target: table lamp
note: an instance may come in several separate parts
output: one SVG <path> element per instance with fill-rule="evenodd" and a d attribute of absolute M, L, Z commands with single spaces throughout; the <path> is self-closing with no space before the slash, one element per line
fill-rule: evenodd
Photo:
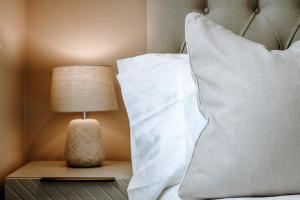
<path fill-rule="evenodd" d="M 52 78 L 51 97 L 51 103 L 52 111 L 57 112 L 64 112 L 68 113 L 81 112 L 81 119 L 76 119 L 71 121 L 68 128 L 68 134 L 65 149 L 65 159 L 68 165 L 72 167 L 91 167 L 100 166 L 105 156 L 102 140 L 100 124 L 96 119 L 87 119 L 87 112 L 104 111 L 108 111 L 117 110 L 117 103 L 114 85 L 113 75 L 111 67 L 103 66 L 66 66 L 62 67 L 53 68 Z"/>

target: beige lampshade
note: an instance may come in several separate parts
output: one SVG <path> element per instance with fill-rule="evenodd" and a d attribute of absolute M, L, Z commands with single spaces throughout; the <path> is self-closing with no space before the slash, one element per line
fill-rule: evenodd
<path fill-rule="evenodd" d="M 52 78 L 51 98 L 51 102 L 52 110 L 56 112 L 81 112 L 102 111 L 106 111 L 117 110 L 117 103 L 114 85 L 113 73 L 111 67 L 105 66 L 66 66 L 64 67 L 58 67 L 53 69 Z"/>

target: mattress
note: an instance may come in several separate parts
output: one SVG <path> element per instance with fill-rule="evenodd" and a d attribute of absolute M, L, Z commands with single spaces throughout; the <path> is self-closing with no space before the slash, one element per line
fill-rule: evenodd
<path fill-rule="evenodd" d="M 300 200 L 300 194 L 298 195 L 291 195 L 272 197 L 257 197 L 239 198 L 229 198 L 225 200 Z M 177 194 L 180 186 L 180 184 L 177 185 L 175 185 L 164 190 L 164 191 L 161 195 L 159 199 L 160 200 L 183 200 L 179 198 Z M 223 198 L 222 200 L 224 200 Z"/>

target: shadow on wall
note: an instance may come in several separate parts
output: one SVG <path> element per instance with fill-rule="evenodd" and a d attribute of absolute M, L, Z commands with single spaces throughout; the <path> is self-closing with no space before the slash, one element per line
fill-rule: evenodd
<path fill-rule="evenodd" d="M 25 97 L 26 101 L 26 132 L 28 137 L 29 153 L 30 160 L 42 160 L 63 159 L 63 155 L 68 123 L 75 118 L 79 118 L 80 114 L 67 114 L 51 113 L 50 108 L 50 96 L 51 72 L 54 67 L 68 65 L 109 65 L 115 67 L 117 59 L 141 54 L 146 52 L 146 0 L 126 0 L 122 1 L 116 0 L 77 0 L 75 4 L 73 0 L 62 0 L 53 2 L 53 0 L 27 0 L 27 60 Z M 89 116 L 98 120 L 102 126 L 104 144 L 108 160 L 130 160 L 129 128 L 127 116 L 122 100 L 119 87 L 116 85 L 119 106 L 119 110 L 115 112 L 108 112 L 90 113 Z"/>

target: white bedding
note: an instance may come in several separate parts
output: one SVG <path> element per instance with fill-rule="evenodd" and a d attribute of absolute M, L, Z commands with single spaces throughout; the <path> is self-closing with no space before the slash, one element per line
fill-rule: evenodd
<path fill-rule="evenodd" d="M 300 194 L 298 195 L 291 195 L 272 197 L 258 197 L 240 198 L 230 198 L 225 200 L 300 200 Z M 179 198 L 177 194 L 180 186 L 180 184 L 167 188 L 164 192 L 163 192 L 159 199 L 160 200 L 183 200 Z M 221 199 L 224 200 L 226 199 Z"/>
<path fill-rule="evenodd" d="M 157 199 L 160 193 L 167 187 L 180 183 L 184 175 L 192 155 L 195 143 L 201 131 L 206 124 L 206 120 L 202 116 L 198 109 L 197 102 L 197 88 L 193 79 L 188 55 L 182 54 L 146 54 L 140 56 L 119 60 L 118 65 L 119 73 L 117 77 L 121 86 L 122 94 L 129 120 L 130 125 L 131 147 L 133 175 L 128 188 L 128 195 L 130 200 L 152 200 Z"/>

